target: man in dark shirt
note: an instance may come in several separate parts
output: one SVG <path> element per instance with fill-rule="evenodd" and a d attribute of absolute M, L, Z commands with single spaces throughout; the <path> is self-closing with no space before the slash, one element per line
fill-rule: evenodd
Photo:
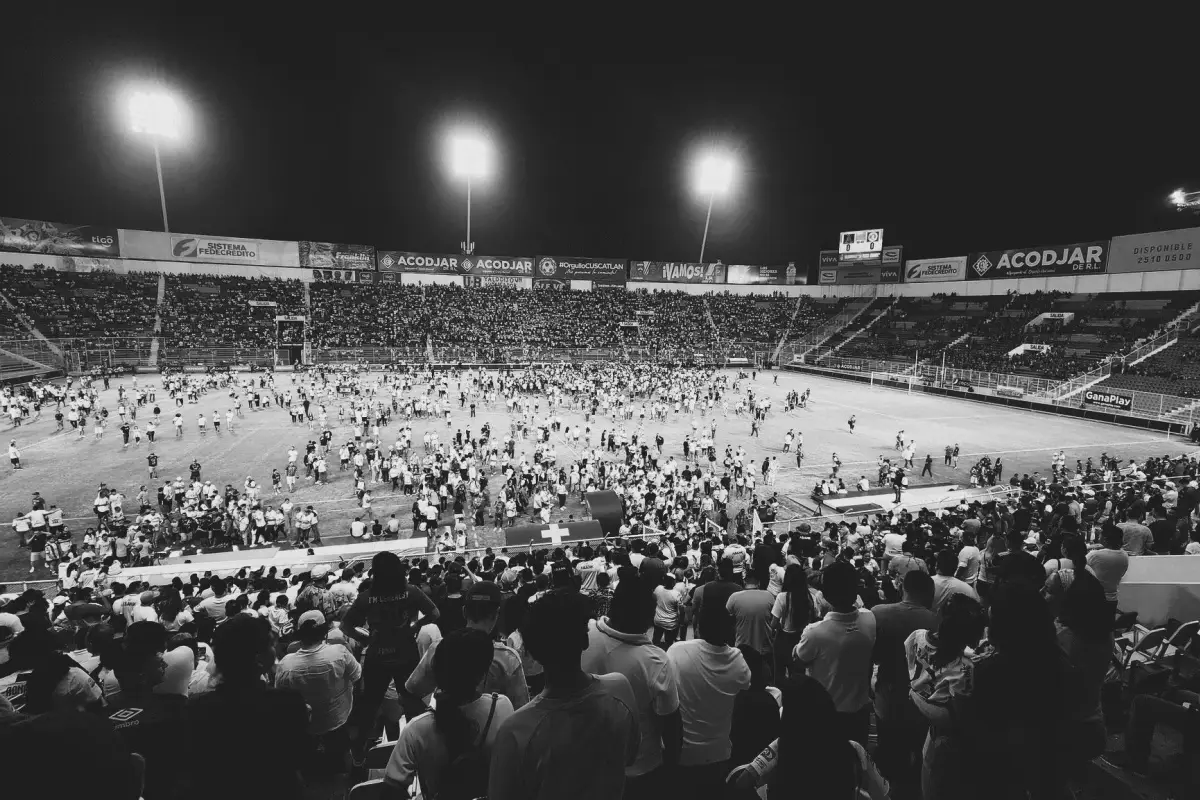
<path fill-rule="evenodd" d="M 727 606 L 729 598 L 732 594 L 743 589 L 743 586 L 734 580 L 734 566 L 731 560 L 723 558 L 718 565 L 718 579 L 699 588 L 694 594 L 693 609 L 693 617 L 696 621 L 696 637 L 702 637 L 700 629 L 701 610 L 704 605 L 713 604 L 724 610 Z M 722 615 L 727 623 L 731 625 L 732 621 L 726 611 Z"/>
<path fill-rule="evenodd" d="M 877 605 L 871 608 L 876 620 L 876 638 L 873 648 L 873 661 L 878 667 L 874 704 L 879 738 L 878 763 L 889 779 L 915 785 L 921 760 L 920 754 L 926 728 L 908 700 L 909 680 L 904 642 L 917 629 L 935 630 L 937 623 L 932 610 L 934 586 L 931 576 L 921 570 L 910 570 L 904 576 L 902 602 Z"/>

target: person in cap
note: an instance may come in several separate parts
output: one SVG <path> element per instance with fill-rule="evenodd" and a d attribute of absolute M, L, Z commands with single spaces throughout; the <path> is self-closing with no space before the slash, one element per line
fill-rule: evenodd
<path fill-rule="evenodd" d="M 310 709 L 309 734 L 319 739 L 326 758 L 323 766 L 331 772 L 340 773 L 346 771 L 350 740 L 346 726 L 353 708 L 354 687 L 362 675 L 361 667 L 353 655 L 343 644 L 326 641 L 331 626 L 320 610 L 309 610 L 300 615 L 297 630 L 300 649 L 283 657 L 277 666 L 275 683 L 278 688 L 289 688 L 299 692 Z"/>
<path fill-rule="evenodd" d="M 479 688 L 482 693 L 495 692 L 506 695 L 515 710 L 529 702 L 529 693 L 520 655 L 514 648 L 499 642 L 493 642 L 493 659 Z M 499 586 L 492 581 L 482 581 L 465 590 L 466 600 L 464 604 L 465 628 L 479 630 L 491 636 L 496 628 L 501 604 L 502 594 Z M 436 679 L 433 664 L 439 643 L 435 643 L 427 651 L 406 683 L 405 690 L 417 696 L 424 696 L 433 692 L 436 687 Z"/>

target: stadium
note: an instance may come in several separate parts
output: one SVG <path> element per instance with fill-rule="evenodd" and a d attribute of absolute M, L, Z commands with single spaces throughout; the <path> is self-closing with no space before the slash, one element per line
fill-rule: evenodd
<path fill-rule="evenodd" d="M 1109 238 L 996 248 L 988 239 L 941 257 L 906 258 L 933 243 L 891 239 L 887 228 L 843 230 L 796 260 L 746 264 L 705 258 L 714 206 L 740 166 L 719 150 L 696 160 L 694 182 L 708 209 L 697 262 L 561 255 L 530 244 L 523 255 L 477 254 L 471 231 L 471 181 L 484 182 L 496 154 L 488 137 L 467 131 L 450 139 L 451 172 L 466 185 L 466 238 L 455 253 L 397 249 L 396 245 L 173 232 L 159 165 L 162 231 L 0 216 L 0 392 L 11 464 L 0 479 L 0 730 L 0 759 L 33 766 L 12 782 L 19 795 L 99 790 L 102 797 L 197 797 L 216 788 L 235 797 L 696 797 L 1165 797 L 1200 786 L 1196 707 L 1200 697 L 1200 269 L 1200 228 L 1106 232 Z M 173 135 L 173 100 L 138 93 L 130 103 L 134 131 L 159 143 Z M 49 770 L 59 742 L 97 743 L 83 763 L 93 782 Z M 1015 768 L 982 787 L 976 770 L 997 759 Z M 252 731 L 258 747 L 221 741 L 228 730 Z"/>

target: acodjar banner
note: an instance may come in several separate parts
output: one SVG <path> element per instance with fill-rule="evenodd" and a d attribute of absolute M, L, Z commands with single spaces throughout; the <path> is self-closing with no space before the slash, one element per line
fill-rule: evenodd
<path fill-rule="evenodd" d="M 968 258 L 967 279 L 976 280 L 1097 274 L 1106 272 L 1110 244 L 1107 240 L 1048 247 L 992 251 L 971 254 Z"/>

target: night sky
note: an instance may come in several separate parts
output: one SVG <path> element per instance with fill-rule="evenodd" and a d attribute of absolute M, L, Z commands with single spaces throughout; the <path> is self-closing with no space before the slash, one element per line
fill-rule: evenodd
<path fill-rule="evenodd" d="M 119 100 L 122 87 L 156 77 L 183 97 L 193 124 L 187 141 L 162 152 L 172 229 L 200 234 L 372 244 L 380 248 L 455 253 L 464 234 L 465 192 L 443 167 L 441 134 L 456 121 L 486 125 L 498 147 L 500 174 L 473 193 L 473 234 L 479 254 L 582 256 L 695 261 L 706 208 L 688 187 L 688 157 L 707 142 L 733 146 L 744 166 L 735 194 L 714 207 L 707 257 L 728 263 L 813 265 L 821 248 L 834 248 L 838 231 L 883 226 L 886 244 L 905 244 L 907 258 L 961 255 L 973 250 L 1059 244 L 1198 223 L 1167 208 L 1164 197 L 1176 187 L 1200 189 L 1197 86 L 1185 69 L 1104 44 L 1087 59 L 1076 46 L 1029 50 L 1015 40 L 993 43 L 946 34 L 846 51 L 825 38 L 692 37 L 686 29 L 662 36 L 511 34 L 397 33 L 383 20 L 357 20 L 354 26 L 312 19 L 306 28 L 192 16 L 153 24 L 115 10 L 90 21 L 6 28 L 0 63 L 6 96 L 0 138 L 4 160 L 0 215 L 145 229 L 161 227 L 149 143 L 125 131 Z"/>

